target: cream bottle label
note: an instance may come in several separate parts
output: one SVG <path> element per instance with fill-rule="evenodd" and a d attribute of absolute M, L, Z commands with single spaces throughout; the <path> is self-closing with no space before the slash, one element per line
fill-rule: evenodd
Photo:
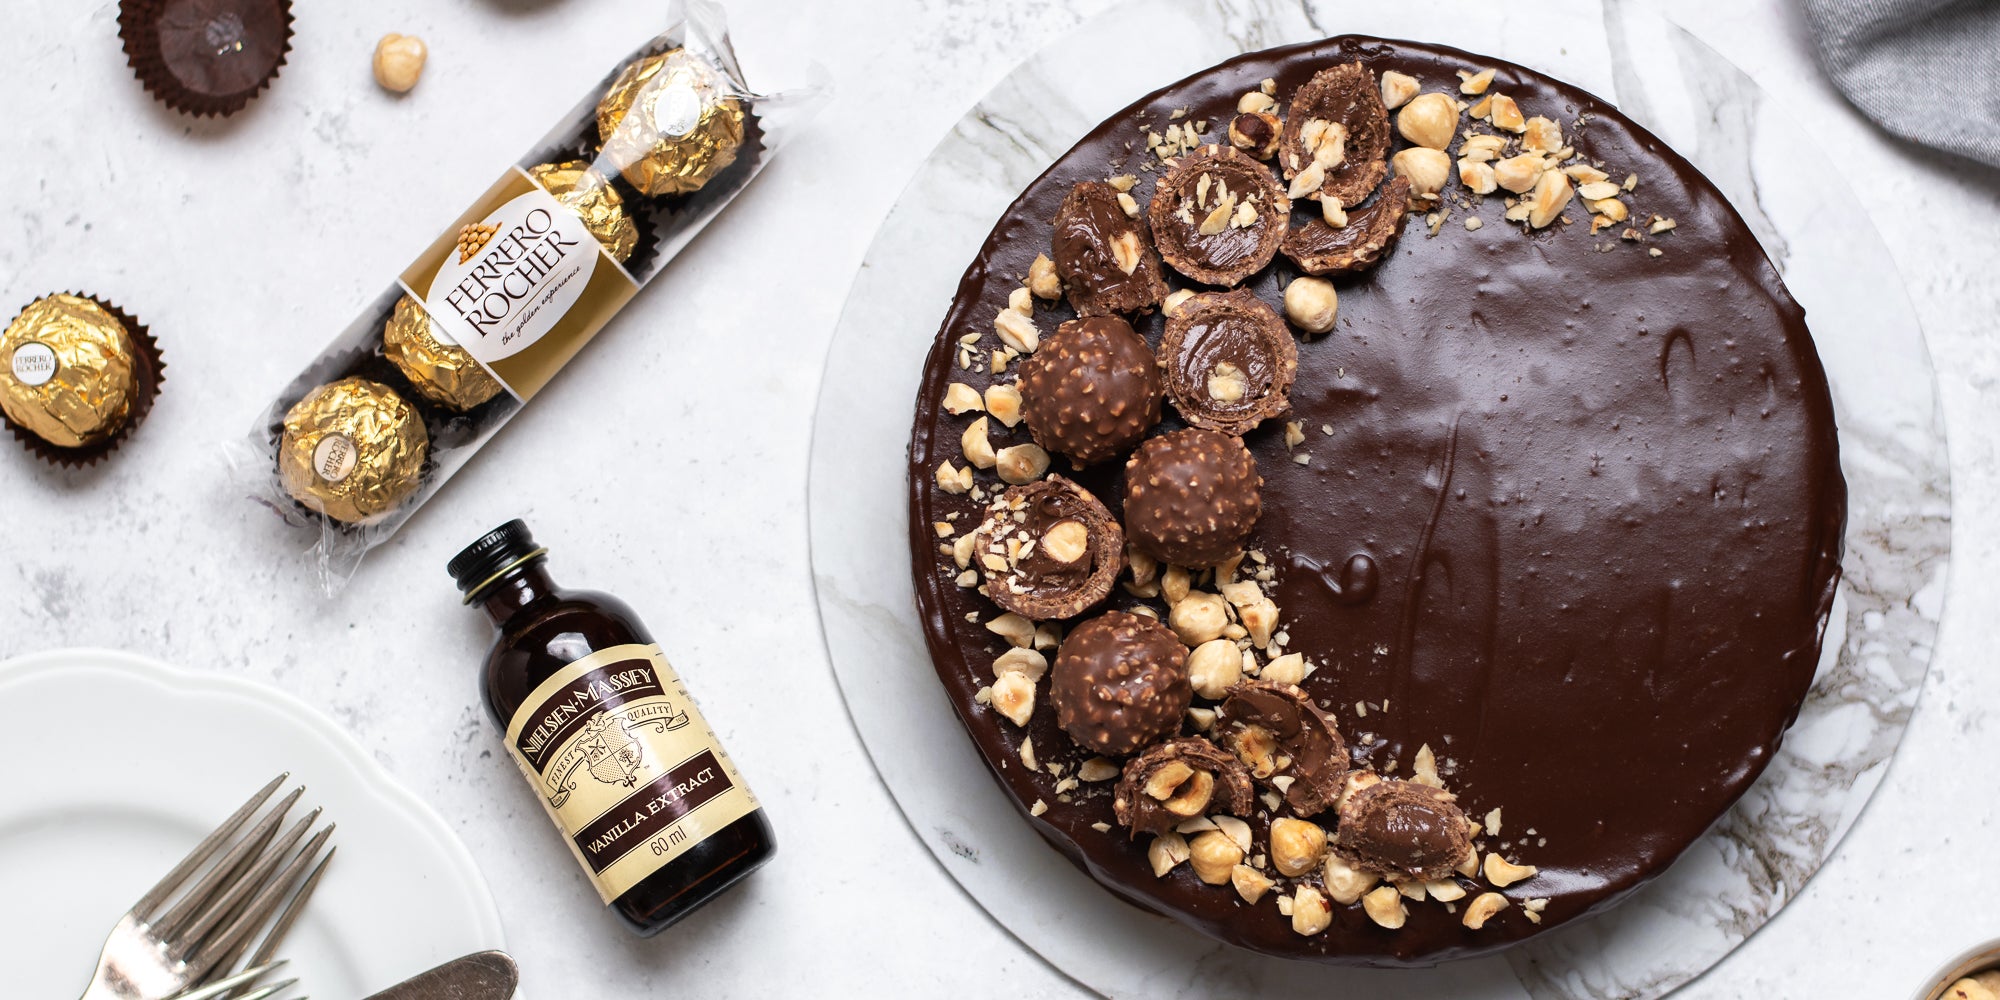
<path fill-rule="evenodd" d="M 759 805 L 657 646 L 633 644 L 604 649 L 567 665 L 534 689 L 509 721 L 507 746 L 606 904 L 716 832 L 757 809 Z"/>

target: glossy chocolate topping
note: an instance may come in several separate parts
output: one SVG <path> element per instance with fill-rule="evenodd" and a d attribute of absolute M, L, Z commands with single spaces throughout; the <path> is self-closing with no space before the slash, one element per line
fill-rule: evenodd
<path fill-rule="evenodd" d="M 925 367 L 911 439 L 911 536 L 918 607 L 940 681 L 992 771 L 1034 829 L 1110 890 L 1222 940 L 1265 952 L 1328 961 L 1415 965 L 1494 950 L 1606 906 L 1659 873 L 1733 804 L 1769 763 L 1810 684 L 1839 569 L 1845 503 L 1828 389 L 1802 315 L 1741 218 L 1686 161 L 1596 97 L 1508 63 L 1436 46 L 1349 37 L 1241 56 L 1141 99 L 1091 132 L 1020 195 L 971 263 Z M 939 493 L 929 473 L 956 451 L 966 422 L 939 408 L 947 382 L 989 378 L 955 368 L 959 336 L 984 333 L 1037 254 L 1048 252 L 1056 210 L 1074 184 L 1141 168 L 1126 148 L 1180 107 L 1219 130 L 1244 92 L 1273 76 L 1281 105 L 1319 69 L 1360 59 L 1375 73 L 1400 69 L 1434 90 L 1455 86 L 1457 69 L 1497 68 L 1492 88 L 1563 124 L 1577 148 L 1617 177 L 1638 173 L 1631 213 L 1676 219 L 1673 231 L 1632 241 L 1589 231 L 1586 216 L 1533 233 L 1504 221 L 1500 195 L 1459 206 L 1435 238 L 1409 231 L 1374 269 L 1341 282 L 1336 331 L 1302 346 L 1291 405 L 1306 439 L 1288 450 L 1276 420 L 1246 437 L 1264 478 L 1264 513 L 1249 544 L 1269 558 L 1288 645 L 1321 665 L 1302 686 L 1337 719 L 1357 766 L 1406 769 L 1425 743 L 1467 814 L 1504 807 L 1506 840 L 1533 827 L 1537 842 L 1515 853 L 1541 871 L 1506 893 L 1550 900 L 1536 925 L 1513 907 L 1474 932 L 1437 904 L 1411 904 L 1407 925 L 1392 933 L 1372 924 L 1358 906 L 1336 906 L 1327 932 L 1302 938 L 1269 903 L 1246 907 L 1230 889 L 1201 885 L 1185 867 L 1155 879 L 1139 840 L 1116 828 L 1107 781 L 1057 797 L 1058 776 L 1019 767 L 1018 741 L 1031 737 L 1040 760 L 1072 768 L 1083 759 L 1044 707 L 1019 731 L 975 700 L 999 643 L 980 625 L 999 609 L 952 582 L 957 570 L 930 528 L 949 511 L 980 517 L 978 500 Z M 1116 514 L 1123 509 L 1122 463 L 1106 463 L 1076 474 Z M 1282 258 L 1245 284 L 1274 307 L 1296 269 Z M 1154 314 L 1135 324 L 1155 344 L 1164 322 Z M 1144 603 L 1114 589 L 1112 607 Z"/>

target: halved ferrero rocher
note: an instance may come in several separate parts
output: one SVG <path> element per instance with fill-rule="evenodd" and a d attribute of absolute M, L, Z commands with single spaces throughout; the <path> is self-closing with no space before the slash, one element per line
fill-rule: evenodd
<path fill-rule="evenodd" d="M 1076 183 L 1057 211 L 1052 240 L 1053 262 L 1069 302 L 1081 317 L 1147 311 L 1159 303 L 1167 294 L 1160 259 L 1140 220 L 1124 211 L 1119 192 L 1103 181 Z"/>
<path fill-rule="evenodd" d="M 1300 817 L 1310 817 L 1331 808 L 1340 796 L 1350 764 L 1347 747 L 1331 716 L 1321 710 L 1298 686 L 1267 681 L 1248 681 L 1232 689 L 1220 708 L 1215 731 L 1256 779 L 1281 788 L 1286 801 Z"/>
<path fill-rule="evenodd" d="M 1148 210 L 1149 224 L 1161 257 L 1179 273 L 1206 284 L 1234 286 L 1268 265 L 1278 252 L 1289 227 L 1291 200 L 1266 167 L 1245 153 L 1227 145 L 1212 144 L 1179 158 L 1175 166 L 1157 182 Z"/>
<path fill-rule="evenodd" d="M 1199 737 L 1179 737 L 1157 743 L 1126 762 L 1114 793 L 1113 806 L 1115 819 L 1135 836 L 1141 833 L 1161 834 L 1192 818 L 1216 814 L 1249 816 L 1257 804 L 1253 782 L 1238 760 Z"/>
<path fill-rule="evenodd" d="M 1196 428 L 1167 433 L 1145 441 L 1127 461 L 1123 509 L 1125 530 L 1139 550 L 1169 564 L 1187 567 L 1207 567 L 1239 553 L 1261 514 L 1261 480 L 1253 455 L 1238 437 Z"/>
<path fill-rule="evenodd" d="M 1366 271 L 1381 261 L 1396 242 L 1408 217 L 1409 178 L 1397 175 L 1368 207 L 1347 212 L 1345 226 L 1335 227 L 1318 217 L 1290 232 L 1281 249 L 1304 273 L 1318 276 Z"/>
<path fill-rule="evenodd" d="M 1062 639 L 1051 673 L 1050 701 L 1056 711 L 1058 723 L 1078 745 L 1098 753 L 1121 756 L 1177 731 L 1193 696 L 1186 668 L 1187 650 L 1170 630 L 1153 618 L 1112 610 L 1077 625 Z"/>
<path fill-rule="evenodd" d="M 1471 822 L 1448 791 L 1411 781 L 1385 779 L 1357 788 L 1340 806 L 1336 849 L 1357 868 L 1391 878 L 1430 881 L 1449 878 L 1473 850 Z"/>
<path fill-rule="evenodd" d="M 1247 433 L 1264 420 L 1289 411 L 1289 393 L 1297 372 L 1297 347 L 1283 318 L 1247 288 L 1230 292 L 1197 294 L 1180 304 L 1168 318 L 1157 354 L 1160 366 L 1164 369 L 1166 392 L 1189 425 L 1236 435 Z"/>
<path fill-rule="evenodd" d="M 974 531 L 971 557 L 985 579 L 980 591 L 1001 607 L 1034 621 L 1072 617 L 1104 600 L 1124 567 L 1124 532 L 1102 503 L 1084 488 L 1057 474 L 1044 479 L 1006 489 L 989 507 L 985 521 Z"/>
<path fill-rule="evenodd" d="M 1152 350 L 1123 317 L 1103 316 L 1066 321 L 1019 365 L 1022 414 L 1036 443 L 1083 466 L 1114 457 L 1138 442 L 1161 418 L 1164 385 Z"/>
<path fill-rule="evenodd" d="M 624 206 L 624 199 L 607 179 L 588 164 L 580 161 L 538 164 L 528 170 L 529 175 L 554 198 L 577 215 L 591 234 L 615 260 L 623 262 L 630 258 L 638 243 L 638 228 Z"/>
<path fill-rule="evenodd" d="M 1321 70 L 1299 88 L 1292 100 L 1279 151 L 1279 161 L 1293 198 L 1336 197 L 1343 208 L 1363 203 L 1387 175 L 1387 157 L 1391 142 L 1390 122 L 1373 73 L 1358 61 Z"/>

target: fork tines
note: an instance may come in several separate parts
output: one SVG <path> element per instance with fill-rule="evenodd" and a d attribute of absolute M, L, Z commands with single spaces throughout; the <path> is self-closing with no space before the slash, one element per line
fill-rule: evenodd
<path fill-rule="evenodd" d="M 326 845 L 335 826 L 328 824 L 307 836 L 321 812 L 314 808 L 280 832 L 286 817 L 303 794 L 303 786 L 292 789 L 267 810 L 265 805 L 290 775 L 281 774 L 261 789 L 199 844 L 133 907 L 132 916 L 146 925 L 170 961 L 183 962 L 188 984 L 201 985 L 229 975 L 246 953 L 250 954 L 249 966 L 265 966 L 318 882 L 334 851 Z M 250 944 L 260 929 L 265 933 L 253 952 Z M 231 986 L 217 996 L 224 996 L 241 987 Z"/>

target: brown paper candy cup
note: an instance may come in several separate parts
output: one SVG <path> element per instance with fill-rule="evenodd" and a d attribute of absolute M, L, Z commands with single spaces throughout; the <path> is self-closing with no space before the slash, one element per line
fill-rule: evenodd
<path fill-rule="evenodd" d="M 241 110 L 279 75 L 289 53 L 293 19 L 290 0 L 120 0 L 119 32 L 130 67 L 148 92 L 171 109 L 192 115 L 225 117 Z"/>

